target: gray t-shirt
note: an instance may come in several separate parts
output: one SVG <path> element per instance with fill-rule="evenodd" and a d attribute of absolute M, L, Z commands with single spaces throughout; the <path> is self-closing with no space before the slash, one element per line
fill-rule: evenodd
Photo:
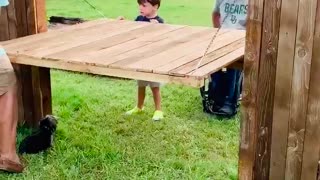
<path fill-rule="evenodd" d="M 246 22 L 248 6 L 248 0 L 216 0 L 216 3 L 214 7 L 214 12 L 219 13 L 221 14 L 220 20 L 221 28 L 228 28 L 245 30 L 246 26 Z"/>

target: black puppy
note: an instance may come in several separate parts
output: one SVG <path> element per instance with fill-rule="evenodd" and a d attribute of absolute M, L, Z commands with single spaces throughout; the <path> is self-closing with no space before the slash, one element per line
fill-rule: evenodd
<path fill-rule="evenodd" d="M 31 154 L 35 154 L 40 152 L 46 150 L 52 146 L 53 138 L 53 136 L 56 130 L 57 124 L 57 120 L 54 116 L 50 115 L 48 115 L 40 121 L 39 130 L 33 134 L 25 138 L 21 143 L 19 149 L 19 153 L 23 154 L 24 153 Z"/>
<path fill-rule="evenodd" d="M 70 25 L 74 24 L 83 23 L 84 21 L 83 19 L 79 18 L 62 17 L 58 16 L 51 16 L 49 20 L 50 23 L 55 23 L 68 24 L 72 24 Z"/>

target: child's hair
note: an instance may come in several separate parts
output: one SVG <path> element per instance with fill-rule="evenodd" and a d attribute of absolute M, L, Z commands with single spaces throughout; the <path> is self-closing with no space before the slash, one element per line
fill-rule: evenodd
<path fill-rule="evenodd" d="M 158 5 L 158 9 L 160 7 L 161 1 L 162 0 L 137 0 L 138 4 L 142 4 L 148 2 L 153 6 Z"/>

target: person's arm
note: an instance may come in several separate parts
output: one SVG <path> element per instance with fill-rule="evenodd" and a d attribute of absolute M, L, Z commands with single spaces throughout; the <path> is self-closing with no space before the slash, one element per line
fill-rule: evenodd
<path fill-rule="evenodd" d="M 216 0 L 213 8 L 212 17 L 212 24 L 214 28 L 219 28 L 221 27 L 220 20 L 220 15 L 221 17 L 220 10 L 221 0 Z"/>
<path fill-rule="evenodd" d="M 152 19 L 150 19 L 150 22 L 157 23 L 164 23 L 164 20 L 158 16 L 156 18 Z"/>
<path fill-rule="evenodd" d="M 213 12 L 212 15 L 212 24 L 214 28 L 220 28 L 221 27 L 220 20 L 220 13 L 216 12 Z"/>
<path fill-rule="evenodd" d="M 121 16 L 117 17 L 117 20 L 125 20 L 125 17 L 124 16 Z"/>
<path fill-rule="evenodd" d="M 150 22 L 153 23 L 158 23 L 160 22 L 156 19 L 150 19 Z"/>

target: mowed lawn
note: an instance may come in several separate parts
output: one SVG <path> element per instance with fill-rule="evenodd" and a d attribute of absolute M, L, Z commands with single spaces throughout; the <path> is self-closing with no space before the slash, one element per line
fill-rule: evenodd
<path fill-rule="evenodd" d="M 212 179 L 216 180 L 237 179 L 237 172 L 239 137 L 239 117 L 228 121 L 219 119 L 203 113 L 199 89 L 167 84 L 162 88 L 163 108 L 166 118 L 158 123 L 151 120 L 154 108 L 152 98 L 149 88 L 146 100 L 145 113 L 131 117 L 125 117 L 123 112 L 135 106 L 136 94 L 136 81 L 73 73 L 55 70 L 51 72 L 52 80 L 54 114 L 60 118 L 53 148 L 50 151 L 35 155 L 23 155 L 24 160 L 27 166 L 24 173 L 18 175 L 14 174 L 0 173 L 0 179 L 53 180 L 86 179 Z M 211 25 L 211 11 L 214 2 L 207 0 L 163 0 L 160 10 L 160 14 L 168 23 L 207 26 Z M 47 0 L 48 17 L 58 15 L 88 19 L 100 18 L 99 14 L 82 0 Z M 114 18 L 121 15 L 133 20 L 137 14 L 137 4 L 135 0 L 88 0 L 109 18 Z M 18 142 L 24 137 L 29 134 L 31 130 L 19 127 Z"/>

